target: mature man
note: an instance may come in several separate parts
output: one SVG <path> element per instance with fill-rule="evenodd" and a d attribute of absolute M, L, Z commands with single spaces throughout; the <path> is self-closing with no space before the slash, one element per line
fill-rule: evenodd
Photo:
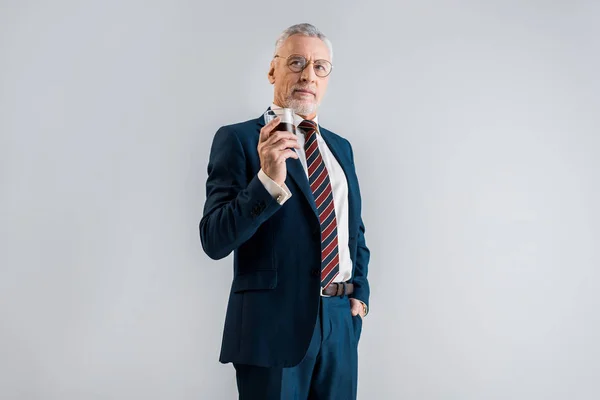
<path fill-rule="evenodd" d="M 268 74 L 269 81 L 274 87 L 273 109 L 282 107 L 294 109 L 297 134 L 273 130 L 281 120 L 277 119 L 265 125 L 264 117 L 220 128 L 215 135 L 208 164 L 207 197 L 200 225 L 200 236 L 204 251 L 213 259 L 222 259 L 234 251 L 234 272 L 224 328 L 220 362 L 234 364 L 240 399 L 307 399 L 348 400 L 356 398 L 357 378 L 357 347 L 369 301 L 368 266 L 370 254 L 366 244 L 361 213 L 361 199 L 352 150 L 349 141 L 318 125 L 317 109 L 326 91 L 332 67 L 332 49 L 330 41 L 311 24 L 299 24 L 286 29 L 278 38 Z"/>

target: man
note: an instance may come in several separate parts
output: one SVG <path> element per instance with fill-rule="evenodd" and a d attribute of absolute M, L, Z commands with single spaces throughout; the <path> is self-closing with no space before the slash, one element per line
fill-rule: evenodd
<path fill-rule="evenodd" d="M 311 24 L 299 24 L 286 29 L 278 40 L 268 74 L 269 82 L 275 87 L 272 108 L 284 107 L 294 109 L 297 134 L 273 130 L 281 120 L 277 119 L 265 125 L 264 117 L 220 128 L 215 135 L 208 164 L 207 197 L 200 225 L 200 236 L 204 251 L 213 259 L 222 259 L 234 251 L 234 274 L 226 316 L 220 362 L 234 364 L 240 400 L 307 399 L 348 400 L 356 398 L 357 378 L 357 347 L 369 301 L 368 266 L 370 254 L 366 244 L 361 213 L 361 200 L 351 145 L 347 140 L 318 125 L 317 109 L 326 91 L 331 70 L 332 50 L 330 41 Z"/>

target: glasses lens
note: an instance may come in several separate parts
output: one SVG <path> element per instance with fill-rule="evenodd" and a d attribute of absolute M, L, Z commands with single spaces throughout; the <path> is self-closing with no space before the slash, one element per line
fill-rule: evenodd
<path fill-rule="evenodd" d="M 317 60 L 314 64 L 314 70 L 316 75 L 322 77 L 328 76 L 331 71 L 332 67 L 332 65 L 328 61 L 324 60 Z"/>
<path fill-rule="evenodd" d="M 304 57 L 300 56 L 292 56 L 288 58 L 288 67 L 294 72 L 299 72 L 303 70 L 306 64 L 306 60 Z"/>

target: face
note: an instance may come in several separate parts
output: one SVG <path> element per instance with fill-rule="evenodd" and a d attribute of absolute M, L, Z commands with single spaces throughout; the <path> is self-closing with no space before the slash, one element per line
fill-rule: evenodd
<path fill-rule="evenodd" d="M 318 106 L 326 91 L 330 75 L 323 78 L 315 74 L 312 61 L 323 59 L 331 62 L 328 46 L 320 38 L 297 35 L 293 35 L 285 41 L 277 53 L 278 57 L 272 60 L 268 76 L 270 83 L 274 85 L 274 103 L 279 106 L 293 109 L 296 113 L 304 118 L 311 119 L 316 115 Z M 292 54 L 304 56 L 309 64 L 300 72 L 292 72 L 287 65 L 286 58 Z"/>

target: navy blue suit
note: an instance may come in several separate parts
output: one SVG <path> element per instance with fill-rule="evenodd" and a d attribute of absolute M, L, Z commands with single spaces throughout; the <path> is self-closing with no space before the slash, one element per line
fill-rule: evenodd
<path fill-rule="evenodd" d="M 257 149 L 260 128 L 265 124 L 262 116 L 257 119 L 221 127 L 215 135 L 210 154 L 204 213 L 200 223 L 200 235 L 203 248 L 207 255 L 214 259 L 222 259 L 234 251 L 234 272 L 224 328 L 220 361 L 268 367 L 292 367 L 301 362 L 311 342 L 320 307 L 320 275 L 321 257 L 320 228 L 315 203 L 306 174 L 299 160 L 290 158 L 286 161 L 287 171 L 286 184 L 293 196 L 281 205 L 269 194 L 257 176 L 261 167 Z M 349 234 L 349 248 L 353 263 L 352 276 L 355 290 L 352 296 L 369 305 L 369 288 L 367 273 L 370 254 L 364 236 L 365 229 L 361 216 L 361 199 L 351 145 L 347 140 L 320 126 L 322 136 L 344 171 L 348 182 Z"/>

